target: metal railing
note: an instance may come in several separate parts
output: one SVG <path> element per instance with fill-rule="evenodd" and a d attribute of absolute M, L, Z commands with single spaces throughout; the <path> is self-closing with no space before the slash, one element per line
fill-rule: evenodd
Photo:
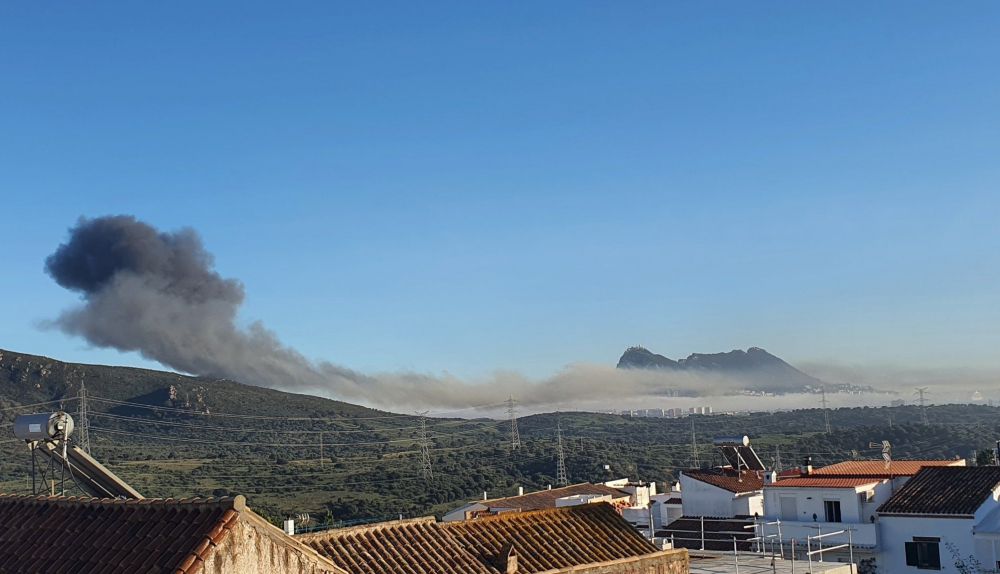
<path fill-rule="evenodd" d="M 823 562 L 823 553 L 840 550 L 847 548 L 849 553 L 849 563 L 854 565 L 853 540 L 852 535 L 853 529 L 849 528 L 827 533 L 820 532 L 816 535 L 807 537 L 807 555 L 809 563 L 809 573 L 812 574 L 813 555 L 818 556 L 818 562 Z M 822 543 L 823 538 L 845 534 L 846 533 L 848 537 L 848 542 L 837 545 L 824 547 Z M 813 550 L 813 540 L 819 547 Z"/>
<path fill-rule="evenodd" d="M 714 551 L 730 553 L 733 558 L 733 569 L 738 574 L 741 568 L 740 557 L 749 555 L 769 557 L 773 560 L 789 561 L 792 574 L 796 572 L 796 562 L 807 562 L 807 573 L 813 574 L 814 563 L 823 563 L 823 554 L 846 550 L 849 564 L 854 564 L 853 527 L 824 533 L 821 525 L 811 526 L 817 529 L 817 534 L 806 536 L 805 540 L 793 538 L 787 541 L 782 538 L 782 522 L 779 518 L 772 521 L 754 518 L 752 524 L 742 524 L 737 531 L 735 526 L 718 530 L 705 528 L 708 523 L 744 523 L 745 519 L 692 517 L 687 519 L 686 528 L 671 528 L 669 538 L 671 547 L 677 548 L 677 541 L 694 542 L 686 547 L 712 552 L 706 545 L 714 545 Z M 848 542 L 824 546 L 824 539 L 846 536 Z M 732 543 L 731 551 L 725 549 L 725 545 Z"/>

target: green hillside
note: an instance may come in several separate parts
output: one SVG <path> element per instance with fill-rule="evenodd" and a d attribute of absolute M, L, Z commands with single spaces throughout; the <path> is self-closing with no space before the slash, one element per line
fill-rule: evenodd
<path fill-rule="evenodd" d="M 923 425 L 917 407 L 840 409 L 829 412 L 834 433 L 821 434 L 823 415 L 817 410 L 741 415 L 694 416 L 683 419 L 644 419 L 589 413 L 541 414 L 519 419 L 522 448 L 510 453 L 508 421 L 430 417 L 425 422 L 433 478 L 425 479 L 422 470 L 420 417 L 386 412 L 321 398 L 244 385 L 231 381 L 194 378 L 152 370 L 63 363 L 52 359 L 0 350 L 0 491 L 25 492 L 29 458 L 24 445 L 13 439 L 10 424 L 16 414 L 62 408 L 76 414 L 80 381 L 88 388 L 92 453 L 149 497 L 211 496 L 232 493 L 245 494 L 253 507 L 276 520 L 284 515 L 309 512 L 318 522 L 357 520 L 438 513 L 488 491 L 492 497 L 513 493 L 520 484 L 530 490 L 554 483 L 556 423 L 562 427 L 569 474 L 572 481 L 604 480 L 626 476 L 663 483 L 694 462 L 691 430 L 694 425 L 698 463 L 706 465 L 722 462 L 710 444 L 713 437 L 748 433 L 767 464 L 778 455 L 786 468 L 808 453 L 818 465 L 855 457 L 878 458 L 881 451 L 867 447 L 870 441 L 891 440 L 896 458 L 952 457 L 990 446 L 1000 432 L 1000 410 L 983 406 L 951 405 L 927 407 L 928 425 Z"/>

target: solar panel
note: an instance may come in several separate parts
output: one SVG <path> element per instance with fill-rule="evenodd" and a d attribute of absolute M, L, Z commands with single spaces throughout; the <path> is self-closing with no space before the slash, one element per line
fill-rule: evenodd
<path fill-rule="evenodd" d="M 749 440 L 745 439 L 740 441 L 721 439 L 716 440 L 715 443 L 730 466 L 734 469 L 756 471 L 763 471 L 765 468 L 758 455 L 749 444 Z"/>

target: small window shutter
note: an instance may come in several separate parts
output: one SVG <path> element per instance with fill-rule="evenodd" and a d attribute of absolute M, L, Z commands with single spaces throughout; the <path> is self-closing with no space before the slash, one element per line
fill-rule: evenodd
<path fill-rule="evenodd" d="M 927 558 L 928 564 L 931 568 L 940 569 L 940 552 L 938 543 L 926 543 L 927 549 Z"/>
<path fill-rule="evenodd" d="M 913 542 L 905 542 L 905 552 L 906 564 L 909 566 L 917 566 L 918 562 L 917 549 L 917 544 Z"/>

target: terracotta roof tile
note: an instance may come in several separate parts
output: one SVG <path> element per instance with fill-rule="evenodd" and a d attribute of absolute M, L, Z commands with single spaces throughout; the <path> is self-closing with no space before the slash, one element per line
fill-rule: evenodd
<path fill-rule="evenodd" d="M 964 460 L 893 460 L 887 469 L 883 460 L 862 460 L 860 461 L 846 461 L 814 469 L 810 476 L 866 477 L 871 478 L 889 478 L 897 476 L 912 476 L 918 473 L 923 467 L 939 467 L 964 466 Z"/>
<path fill-rule="evenodd" d="M 499 554 L 506 543 L 511 543 L 518 556 L 519 572 L 526 574 L 646 555 L 656 552 L 656 548 L 645 539 L 607 503 L 595 503 L 561 508 L 508 514 L 442 524 L 443 529 L 460 539 L 468 551 L 484 562 L 492 560 Z"/>
<path fill-rule="evenodd" d="M 992 466 L 977 467 L 925 468 L 909 481 L 877 510 L 881 514 L 905 514 L 965 516 L 973 514 L 1000 484 L 1000 467 Z"/>
<path fill-rule="evenodd" d="M 763 478 L 762 473 L 755 471 L 742 471 L 738 472 L 731 468 L 726 467 L 710 469 L 694 469 L 682 471 L 684 475 L 728 491 L 739 494 L 752 492 L 763 489 Z"/>
<path fill-rule="evenodd" d="M 61 497 L 0 495 L 0 572 L 74 572 L 128 573 L 153 571 L 192 574 L 202 566 L 204 553 L 210 552 L 209 534 L 214 534 L 220 543 L 245 506 L 243 497 L 219 499 L 145 499 L 141 501 Z"/>
<path fill-rule="evenodd" d="M 368 574 L 499 574 L 498 565 L 501 554 L 511 551 L 518 556 L 519 574 L 528 574 L 600 562 L 637 557 L 655 553 L 657 549 L 647 541 L 608 504 L 588 504 L 571 507 L 505 514 L 458 522 L 438 523 L 432 518 L 400 521 L 299 536 L 298 540 L 310 546 L 345 570 Z"/>
<path fill-rule="evenodd" d="M 848 478 L 817 476 L 809 476 L 805 477 L 797 477 L 782 479 L 772 484 L 766 485 L 765 488 L 783 487 L 806 488 L 849 488 L 853 489 L 861 486 L 878 484 L 881 479 L 865 478 Z"/>
<path fill-rule="evenodd" d="M 569 496 L 593 494 L 602 495 L 610 495 L 614 500 L 631 497 L 628 492 L 601 484 L 585 483 L 580 483 L 568 486 L 538 491 L 518 496 L 498 498 L 487 500 L 481 503 L 491 508 L 512 508 L 524 511 L 538 510 L 556 507 L 556 499 Z"/>

